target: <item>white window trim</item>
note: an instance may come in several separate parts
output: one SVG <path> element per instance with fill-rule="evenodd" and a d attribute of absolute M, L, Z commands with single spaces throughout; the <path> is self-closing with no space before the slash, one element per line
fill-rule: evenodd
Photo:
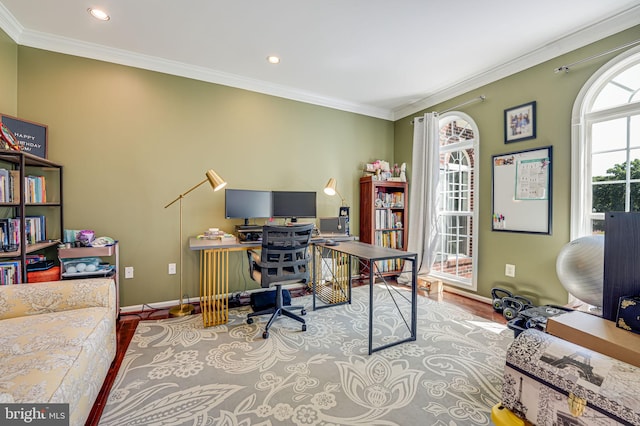
<path fill-rule="evenodd" d="M 640 51 L 640 45 L 617 56 L 608 62 L 592 75 L 590 79 L 583 85 L 574 103 L 572 114 L 571 143 L 571 206 L 570 241 L 591 234 L 591 214 L 585 214 L 592 204 L 591 181 L 583 177 L 591 175 L 591 146 L 587 142 L 587 132 L 590 128 L 590 124 L 601 119 L 602 113 L 598 112 L 589 113 L 585 112 L 592 104 L 601 87 L 609 81 L 619 70 L 637 62 Z M 607 110 L 607 115 L 614 112 L 624 116 L 630 110 L 636 110 L 638 105 L 630 104 Z"/>
<path fill-rule="evenodd" d="M 479 199 L 480 155 L 479 151 L 480 147 L 480 136 L 477 124 L 470 116 L 462 112 L 456 111 L 450 111 L 439 116 L 439 121 L 438 126 L 442 129 L 442 124 L 445 120 L 449 121 L 452 116 L 465 120 L 472 128 L 474 132 L 474 137 L 473 146 L 475 159 L 474 164 L 475 171 L 473 193 L 473 204 L 474 208 L 472 218 L 474 225 L 472 232 L 473 249 L 472 250 L 472 266 L 473 264 L 472 278 L 470 283 L 454 278 L 450 275 L 439 274 L 435 271 L 430 272 L 430 276 L 441 279 L 449 285 L 459 287 L 468 290 L 477 291 L 478 257 L 478 251 L 479 243 L 478 239 L 479 219 Z"/>

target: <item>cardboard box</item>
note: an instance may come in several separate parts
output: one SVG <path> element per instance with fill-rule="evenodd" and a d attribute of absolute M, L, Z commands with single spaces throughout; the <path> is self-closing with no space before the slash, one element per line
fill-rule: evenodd
<path fill-rule="evenodd" d="M 443 285 L 442 281 L 432 278 L 417 277 L 418 288 L 426 290 L 429 293 L 443 293 Z"/>
<path fill-rule="evenodd" d="M 625 362 L 640 368 L 640 335 L 618 328 L 615 323 L 597 316 L 578 311 L 574 311 L 549 318 L 548 317 L 546 331 L 550 334 L 586 348 Z"/>

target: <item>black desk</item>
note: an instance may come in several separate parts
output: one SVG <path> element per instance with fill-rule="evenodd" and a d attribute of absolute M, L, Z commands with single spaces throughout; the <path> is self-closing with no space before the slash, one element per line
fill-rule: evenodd
<path fill-rule="evenodd" d="M 331 250 L 348 256 L 348 293 L 343 303 L 351 303 L 352 273 L 351 266 L 353 257 L 357 258 L 361 264 L 368 266 L 369 272 L 369 337 L 368 348 L 369 354 L 398 344 L 416 340 L 417 322 L 417 273 L 416 269 L 417 259 L 417 254 L 400 250 L 382 247 L 360 242 L 349 241 L 341 242 L 335 246 L 330 246 L 320 243 L 313 244 L 314 250 Z M 411 317 L 409 323 L 398 306 L 400 313 L 411 335 L 407 338 L 373 348 L 373 341 L 374 299 L 373 295 L 375 278 L 380 277 L 384 282 L 384 275 L 376 268 L 376 261 L 390 260 L 391 259 L 401 259 L 411 262 Z M 313 309 L 335 306 L 342 303 L 337 303 L 316 307 L 316 292 L 317 274 L 316 255 L 314 251 L 313 260 L 313 267 L 314 275 L 312 288 L 313 292 Z M 402 293 L 397 292 L 400 298 Z"/>

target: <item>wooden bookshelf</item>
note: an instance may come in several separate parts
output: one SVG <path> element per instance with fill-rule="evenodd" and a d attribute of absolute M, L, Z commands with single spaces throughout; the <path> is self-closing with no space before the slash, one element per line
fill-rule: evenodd
<path fill-rule="evenodd" d="M 408 230 L 408 186 L 407 182 L 375 180 L 371 175 L 360 179 L 360 230 L 359 235 L 360 241 L 380 246 L 406 250 Z M 403 267 L 401 261 L 391 261 L 392 263 L 378 265 L 378 269 L 389 275 L 398 275 Z"/>
<path fill-rule="evenodd" d="M 26 258 L 28 254 L 38 254 L 60 244 L 63 228 L 62 195 L 62 166 L 51 161 L 26 152 L 16 151 L 0 150 L 0 167 L 4 172 L 3 188 L 0 192 L 3 196 L 0 205 L 3 209 L 3 214 L 0 218 L 4 222 L 19 218 L 19 224 L 12 226 L 11 237 L 7 236 L 7 241 L 0 242 L 2 249 L 0 253 L 0 265 L 15 263 L 20 271 L 16 284 L 27 282 Z M 5 234 L 9 235 L 10 228 L 3 227 Z"/>

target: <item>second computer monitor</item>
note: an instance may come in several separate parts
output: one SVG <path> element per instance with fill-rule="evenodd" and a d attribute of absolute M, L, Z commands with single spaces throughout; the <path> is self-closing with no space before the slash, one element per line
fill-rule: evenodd
<path fill-rule="evenodd" d="M 248 225 L 250 219 L 261 218 L 267 218 L 271 217 L 272 207 L 272 196 L 270 191 L 243 190 L 239 189 L 226 189 L 225 194 L 225 216 L 227 219 L 234 218 L 244 219 L 244 224 Z"/>
<path fill-rule="evenodd" d="M 298 218 L 316 218 L 316 192 L 310 191 L 272 191 L 272 209 L 274 218 L 290 218 L 292 222 L 296 222 Z"/>

